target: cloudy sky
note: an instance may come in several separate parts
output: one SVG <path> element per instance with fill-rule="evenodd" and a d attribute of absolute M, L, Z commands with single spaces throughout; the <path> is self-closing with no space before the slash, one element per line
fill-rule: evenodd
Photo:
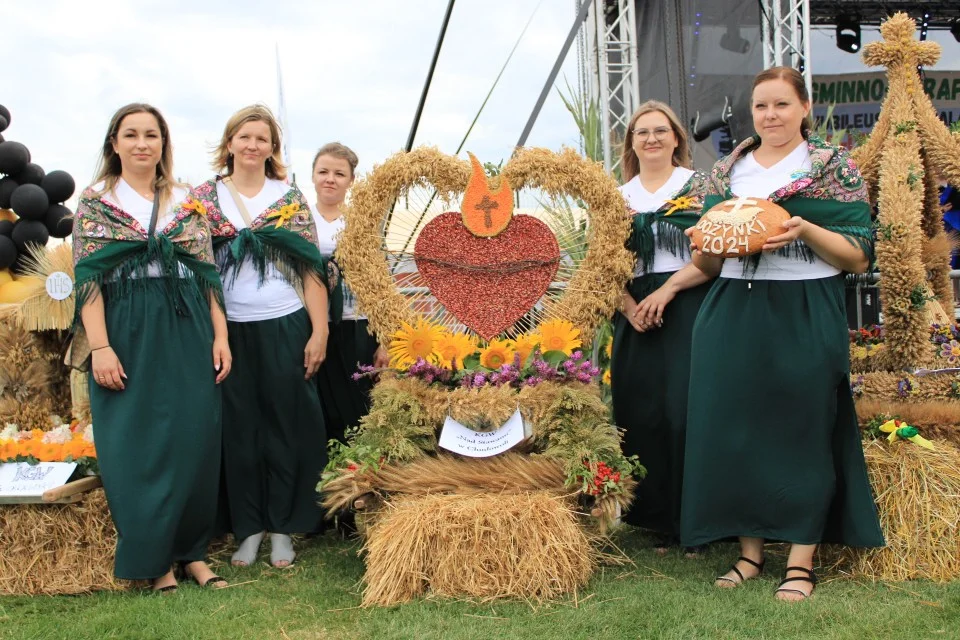
<path fill-rule="evenodd" d="M 414 114 L 447 0 L 160 0 L 36 0 L 4 3 L 0 44 L 0 102 L 11 110 L 14 122 L 4 136 L 27 144 L 35 161 L 48 170 L 65 168 L 82 184 L 89 183 L 109 118 L 119 105 L 142 100 L 158 106 L 169 119 L 176 151 L 176 175 L 194 184 L 209 177 L 209 150 L 218 140 L 226 120 L 237 108 L 257 101 L 277 106 L 276 46 L 280 51 L 294 169 L 309 198 L 313 196 L 308 179 L 310 161 L 317 146 L 340 139 L 359 153 L 363 172 L 403 146 Z M 416 143 L 434 145 L 453 153 L 527 20 L 533 21 L 466 146 L 484 160 L 498 161 L 509 156 L 563 42 L 575 13 L 574 0 L 461 0 L 456 3 Z M 553 148 L 577 144 L 576 126 L 553 91 L 527 143 Z M 832 32 L 814 34 L 814 68 L 834 73 L 864 70 L 858 56 L 843 53 L 834 47 Z M 960 47 L 949 34 L 933 34 L 945 47 L 943 68 L 959 68 Z M 573 46 L 558 81 L 577 82 L 577 55 Z M 877 37 L 865 31 L 864 42 Z"/>

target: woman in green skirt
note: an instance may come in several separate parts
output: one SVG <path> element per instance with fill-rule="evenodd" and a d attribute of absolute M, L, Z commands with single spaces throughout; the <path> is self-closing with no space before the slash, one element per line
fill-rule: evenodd
<path fill-rule="evenodd" d="M 203 561 L 213 532 L 220 467 L 220 384 L 232 368 L 219 278 L 213 260 L 210 230 L 202 209 L 186 199 L 187 191 L 174 183 L 169 129 L 160 112 L 147 104 L 129 104 L 113 115 L 104 143 L 95 183 L 81 194 L 73 238 L 79 319 L 72 351 L 74 363 L 90 361 L 90 402 L 102 481 L 118 535 L 114 573 L 120 578 L 152 581 L 154 590 L 166 593 L 177 588 L 176 576 L 170 565 L 179 564 L 183 574 L 204 586 L 227 586 Z"/>
<path fill-rule="evenodd" d="M 615 317 L 611 369 L 611 385 L 615 423 L 624 430 L 623 448 L 626 455 L 637 455 L 649 473 L 638 488 L 634 502 L 624 521 L 657 533 L 656 550 L 662 554 L 679 542 L 680 508 L 690 356 L 690 339 L 693 323 L 707 288 L 705 274 L 692 265 L 684 232 L 699 219 L 705 176 L 690 169 L 691 160 L 686 131 L 668 105 L 652 100 L 641 105 L 631 118 L 623 150 L 621 166 L 626 183 L 620 189 L 633 214 L 633 227 L 629 243 L 637 258 L 634 277 L 623 294 L 621 311 Z M 692 557 L 698 550 L 690 548 L 686 553 Z"/>
<path fill-rule="evenodd" d="M 368 320 L 357 312 L 354 296 L 342 278 L 330 299 L 330 332 L 325 360 L 317 375 L 318 388 L 323 406 L 328 440 L 346 442 L 346 431 L 357 424 L 369 409 L 369 393 L 373 383 L 368 376 L 355 381 L 352 377 L 360 364 L 386 367 L 389 360 L 386 352 L 368 332 Z M 347 192 L 354 180 L 358 157 L 350 148 L 336 141 L 322 146 L 314 158 L 312 176 L 317 198 L 313 212 L 317 228 L 318 245 L 322 255 L 332 260 L 339 235 L 345 226 L 342 209 Z"/>
<path fill-rule="evenodd" d="M 295 558 L 291 534 L 316 532 L 322 528 L 322 513 L 314 490 L 326 461 L 326 437 L 322 409 L 313 377 L 325 358 L 328 333 L 325 264 L 316 245 L 316 229 L 308 202 L 298 188 L 285 183 L 286 171 L 281 159 L 281 131 L 269 109 L 258 105 L 243 108 L 229 118 L 212 164 L 220 174 L 192 191 L 209 214 L 217 265 L 222 277 L 231 349 L 236 359 L 233 374 L 224 386 L 223 411 L 224 493 L 231 529 L 240 546 L 231 558 L 234 566 L 252 566 L 266 532 L 270 534 L 271 564 L 278 569 L 290 566 Z"/>
<path fill-rule="evenodd" d="M 747 140 L 715 165 L 709 181 L 704 210 L 732 197 L 761 198 L 776 202 L 793 216 L 784 224 L 785 232 L 767 239 L 761 254 L 739 261 L 718 259 L 695 252 L 694 262 L 709 275 L 719 275 L 703 304 L 694 328 L 682 514 L 682 540 L 691 545 L 732 537 L 740 538 L 740 559 L 715 584 L 732 588 L 762 573 L 764 540 L 791 542 L 785 577 L 776 592 L 777 599 L 794 601 L 808 598 L 814 588 L 813 556 L 817 543 L 828 542 L 867 547 L 884 545 L 867 475 L 850 387 L 843 272 L 862 273 L 869 267 L 872 251 L 870 208 L 863 179 L 845 151 L 809 135 L 810 102 L 802 76 L 792 68 L 776 67 L 760 73 L 753 82 L 752 109 L 757 136 Z"/>

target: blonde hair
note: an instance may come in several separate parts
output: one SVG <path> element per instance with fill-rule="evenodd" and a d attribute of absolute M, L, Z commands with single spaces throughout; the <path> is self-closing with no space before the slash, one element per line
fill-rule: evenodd
<path fill-rule="evenodd" d="M 675 112 L 665 103 L 654 100 L 650 100 L 640 105 L 631 117 L 629 122 L 624 140 L 621 162 L 622 181 L 625 183 L 639 174 L 639 160 L 633 148 L 633 129 L 638 118 L 650 112 L 660 112 L 667 118 L 669 122 L 677 141 L 677 146 L 672 155 L 672 165 L 688 168 L 693 168 L 689 143 L 686 131 Z"/>
<path fill-rule="evenodd" d="M 226 176 L 233 173 L 233 157 L 228 148 L 230 142 L 244 124 L 255 121 L 265 122 L 270 129 L 272 146 L 272 153 L 265 161 L 265 173 L 268 178 L 280 180 L 285 180 L 287 176 L 286 167 L 283 163 L 281 153 L 281 131 L 278 123 L 271 111 L 264 105 L 257 104 L 242 108 L 232 115 L 227 122 L 221 139 L 213 153 L 214 158 L 211 164 L 214 170 Z"/>
<path fill-rule="evenodd" d="M 315 170 L 317 162 L 321 156 L 328 155 L 346 161 L 350 167 L 351 175 L 351 179 L 354 177 L 356 168 L 359 162 L 357 154 L 353 150 L 339 142 L 331 142 L 322 146 L 315 155 L 311 167 L 311 173 Z"/>
<path fill-rule="evenodd" d="M 153 186 L 159 193 L 160 200 L 158 204 L 162 208 L 172 198 L 173 188 L 180 185 L 173 177 L 173 167 L 172 146 L 167 122 L 157 108 L 145 103 L 132 103 L 119 108 L 111 118 L 96 168 L 93 185 L 103 181 L 105 186 L 95 194 L 100 196 L 108 192 L 113 192 L 122 173 L 121 159 L 114 149 L 121 125 L 127 116 L 139 113 L 147 113 L 155 117 L 159 126 L 162 145 L 161 156 L 156 168 L 156 173 Z"/>

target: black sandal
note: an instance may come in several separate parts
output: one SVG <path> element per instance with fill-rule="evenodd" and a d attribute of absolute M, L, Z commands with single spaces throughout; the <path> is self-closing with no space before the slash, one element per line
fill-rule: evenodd
<path fill-rule="evenodd" d="M 758 563 L 744 556 L 740 556 L 737 561 L 743 561 L 757 568 L 758 573 L 750 578 L 745 578 L 738 568 L 736 566 L 736 561 L 730 569 L 739 577 L 739 582 L 725 575 L 717 576 L 716 580 L 722 580 L 730 582 L 735 586 L 739 586 L 748 579 L 752 579 L 758 577 L 762 574 L 765 563 L 765 558 Z"/>
<path fill-rule="evenodd" d="M 775 590 L 775 594 L 782 592 L 796 593 L 802 596 L 801 601 L 806 599 L 811 596 L 818 581 L 817 577 L 813 570 L 804 567 L 792 566 L 787 566 L 785 573 L 792 571 L 799 571 L 807 573 L 808 576 L 785 577 L 779 584 L 777 589 Z M 802 581 L 811 583 L 812 587 L 810 593 L 808 594 L 798 589 L 787 588 L 783 588 L 783 585 L 793 581 Z"/>
<path fill-rule="evenodd" d="M 188 571 L 186 567 L 191 562 L 181 562 L 178 564 L 181 576 L 191 580 L 196 583 L 199 587 L 215 589 L 225 588 L 228 584 L 219 587 L 213 586 L 218 582 L 226 583 L 227 581 L 223 578 L 215 574 L 202 583 L 194 576 L 192 572 Z"/>

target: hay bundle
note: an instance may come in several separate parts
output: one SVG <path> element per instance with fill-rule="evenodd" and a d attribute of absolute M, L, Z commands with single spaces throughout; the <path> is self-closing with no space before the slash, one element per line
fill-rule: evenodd
<path fill-rule="evenodd" d="M 936 451 L 930 451 L 905 441 L 889 443 L 885 440 L 876 440 L 865 445 L 864 451 L 871 482 L 876 492 L 880 518 L 887 546 L 873 550 L 844 549 L 843 553 L 854 574 L 882 581 L 901 581 L 911 579 L 925 579 L 944 582 L 960 578 L 960 449 L 941 441 L 936 442 Z"/>
<path fill-rule="evenodd" d="M 929 400 L 914 402 L 895 401 L 877 398 L 863 397 L 856 401 L 857 412 L 861 425 L 865 425 L 876 416 L 895 416 L 913 426 L 917 427 L 926 438 L 939 441 L 944 440 L 960 448 L 960 401 L 955 399 Z"/>
<path fill-rule="evenodd" d="M 364 550 L 367 555 L 363 604 L 385 606 L 407 601 L 428 591 L 444 596 L 490 599 L 512 597 L 542 601 L 574 591 L 587 583 L 599 559 L 573 512 L 562 498 L 546 492 L 526 492 L 506 495 L 432 495 L 410 498 L 399 498 L 387 504 L 382 515 L 370 528 Z"/>
<path fill-rule="evenodd" d="M 0 574 L 0 594 L 15 595 L 45 595 L 86 593 L 98 590 L 119 590 L 126 588 L 113 577 L 113 567 L 116 533 L 110 517 L 103 491 L 99 489 L 86 494 L 82 502 L 60 505 L 23 504 L 0 506 Z"/>
<path fill-rule="evenodd" d="M 542 457 L 530 457 L 513 453 L 482 459 L 464 459 L 447 455 L 422 457 L 410 463 L 385 465 L 378 470 L 361 474 L 345 473 L 325 485 L 323 506 L 330 510 L 349 509 L 355 499 L 366 493 L 397 494 L 412 496 L 440 493 L 457 493 L 466 494 L 482 492 L 494 493 L 532 491 L 540 490 L 555 493 L 572 493 L 565 489 L 565 475 L 560 461 Z"/>

